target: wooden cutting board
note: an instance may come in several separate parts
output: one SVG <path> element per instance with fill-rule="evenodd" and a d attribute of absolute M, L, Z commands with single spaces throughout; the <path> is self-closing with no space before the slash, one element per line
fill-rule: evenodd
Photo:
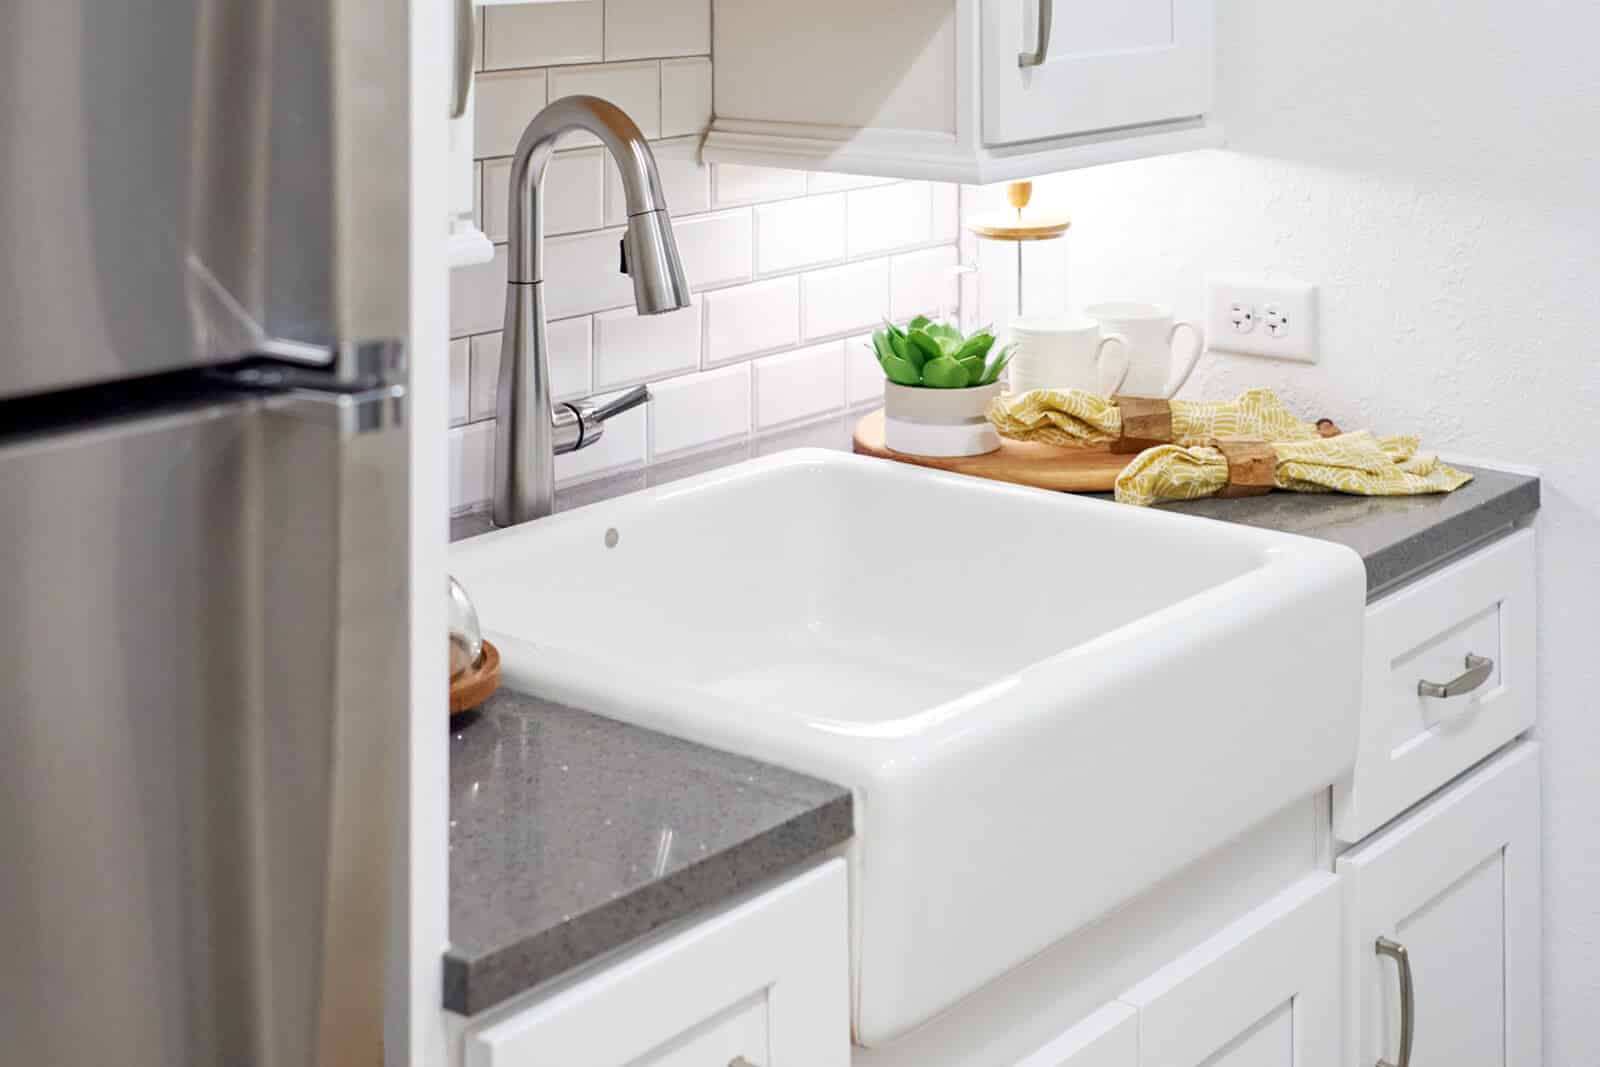
<path fill-rule="evenodd" d="M 1114 455 L 1104 446 L 1078 449 L 1023 442 L 1002 438 L 999 451 L 972 457 L 923 457 L 893 452 L 884 443 L 884 413 L 880 410 L 865 416 L 856 426 L 852 445 L 856 453 L 937 469 L 1063 492 L 1110 492 L 1114 487 L 1115 479 L 1136 456 L 1130 454 Z"/>

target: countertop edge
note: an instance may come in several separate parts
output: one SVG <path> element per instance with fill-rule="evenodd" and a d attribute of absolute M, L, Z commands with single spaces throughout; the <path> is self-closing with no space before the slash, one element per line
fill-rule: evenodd
<path fill-rule="evenodd" d="M 1541 478 L 1531 477 L 1467 511 L 1444 520 L 1380 550 L 1364 560 L 1368 577 L 1368 600 L 1376 599 L 1480 547 L 1483 542 L 1512 527 L 1519 521 L 1537 513 L 1542 505 Z M 1447 548 L 1435 548 L 1441 540 L 1450 542 Z"/>
<path fill-rule="evenodd" d="M 448 948 L 444 957 L 443 1002 L 445 1009 L 468 1017 L 480 1014 L 675 921 L 721 902 L 795 867 L 852 838 L 854 831 L 853 795 L 843 790 L 839 795 L 741 842 L 560 924 L 472 960 Z"/>

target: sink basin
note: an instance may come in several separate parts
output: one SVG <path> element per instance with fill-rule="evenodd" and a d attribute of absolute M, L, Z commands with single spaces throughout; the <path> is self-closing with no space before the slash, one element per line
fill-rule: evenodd
<path fill-rule="evenodd" d="M 1263 530 L 1037 491 L 840 453 L 806 449 L 760 459 L 460 543 L 451 551 L 451 571 L 472 593 L 510 683 L 587 709 L 828 778 L 855 790 L 858 832 L 850 848 L 855 1033 L 860 1044 L 881 1046 L 1350 768 L 1355 750 L 1365 582 L 1361 560 L 1346 547 Z"/>

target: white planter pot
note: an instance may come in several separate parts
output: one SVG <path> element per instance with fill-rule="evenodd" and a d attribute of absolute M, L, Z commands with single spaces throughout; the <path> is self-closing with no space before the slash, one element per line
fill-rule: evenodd
<path fill-rule="evenodd" d="M 945 457 L 973 456 L 995 451 L 1000 447 L 1000 438 L 985 416 L 990 402 L 1002 392 L 1002 382 L 964 389 L 908 387 L 885 381 L 885 444 L 890 450 L 910 455 Z"/>

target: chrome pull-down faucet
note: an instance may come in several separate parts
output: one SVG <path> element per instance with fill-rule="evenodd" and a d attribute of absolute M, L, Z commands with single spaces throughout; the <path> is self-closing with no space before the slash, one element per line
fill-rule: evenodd
<path fill-rule="evenodd" d="M 651 149 L 634 122 L 613 104 L 592 96 L 572 96 L 552 102 L 529 122 L 519 141 L 510 171 L 508 280 L 498 388 L 493 511 L 493 524 L 507 527 L 551 514 L 554 506 L 554 455 L 587 447 L 599 439 L 606 420 L 649 400 L 649 390 L 641 385 L 598 406 L 590 401 L 554 405 L 551 396 L 543 278 L 544 217 L 541 186 L 559 134 L 582 129 L 598 137 L 620 170 L 628 218 L 622 245 L 622 271 L 632 276 L 636 306 L 641 314 L 659 314 L 687 307 L 691 300 Z"/>

